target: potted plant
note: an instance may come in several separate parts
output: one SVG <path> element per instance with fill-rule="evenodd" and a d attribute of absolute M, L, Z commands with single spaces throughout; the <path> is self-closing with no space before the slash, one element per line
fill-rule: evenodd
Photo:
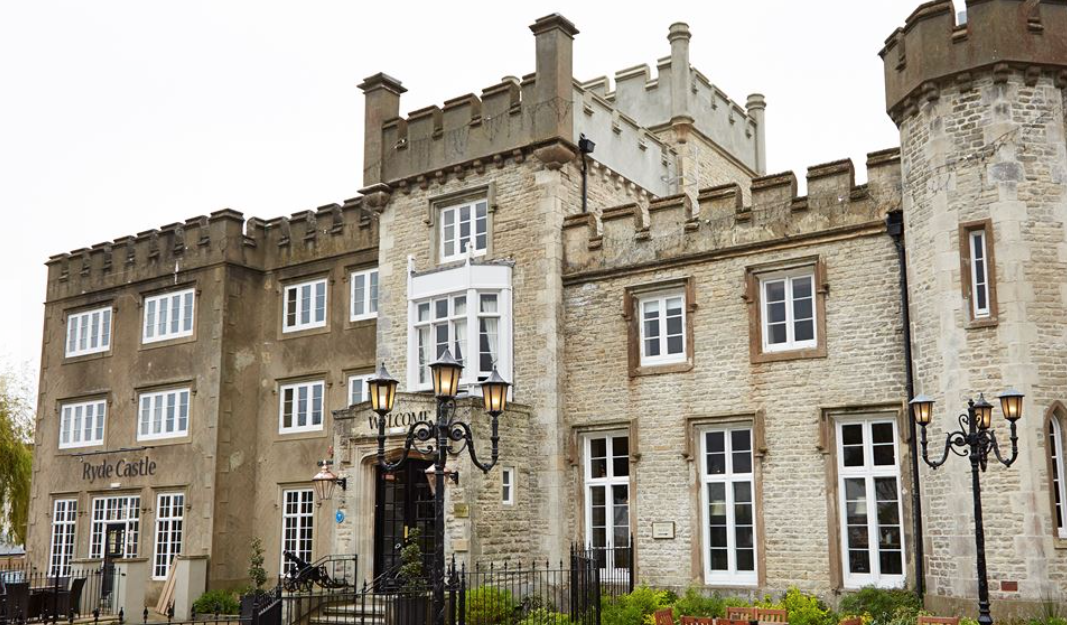
<path fill-rule="evenodd" d="M 400 552 L 400 564 L 397 574 L 397 593 L 395 601 L 395 623 L 407 625 L 420 625 L 428 622 L 429 612 L 427 589 L 427 579 L 425 575 L 422 547 L 419 540 L 421 536 L 420 530 L 416 528 L 409 531 L 402 544 Z"/>
<path fill-rule="evenodd" d="M 269 593 L 264 589 L 267 579 L 267 573 L 264 567 L 264 550 L 260 539 L 256 537 L 251 540 L 251 554 L 249 558 L 249 564 L 248 573 L 252 586 L 247 592 L 242 594 L 240 601 L 240 611 L 242 619 L 252 619 L 254 608 L 262 603 L 264 599 Z"/>

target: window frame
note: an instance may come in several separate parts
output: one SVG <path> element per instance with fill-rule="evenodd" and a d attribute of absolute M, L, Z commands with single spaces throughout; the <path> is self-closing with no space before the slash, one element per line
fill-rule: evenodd
<path fill-rule="evenodd" d="M 321 432 L 325 430 L 327 410 L 327 386 L 325 378 L 313 378 L 280 383 L 278 387 L 279 407 L 278 422 L 279 426 L 278 433 L 282 435 L 316 432 Z M 296 425 L 298 414 L 296 405 L 299 400 L 299 390 L 302 386 L 308 388 L 307 424 L 302 426 Z M 293 412 L 291 421 L 293 425 L 285 427 L 285 391 L 293 389 Z M 317 425 L 312 423 L 314 412 L 314 389 L 317 386 L 321 387 L 320 421 Z"/>
<path fill-rule="evenodd" d="M 281 501 L 281 526 L 280 571 L 283 575 L 286 571 L 287 563 L 284 555 L 287 543 L 290 539 L 286 535 L 288 528 L 287 524 L 290 519 L 294 520 L 293 532 L 297 535 L 292 539 L 297 547 L 302 539 L 298 536 L 301 530 L 310 529 L 309 545 L 306 553 L 302 550 L 296 549 L 292 550 L 297 556 L 306 555 L 306 561 L 313 561 L 315 530 L 315 513 L 316 507 L 314 489 L 308 488 L 289 488 L 282 490 Z M 298 507 L 295 513 L 290 513 L 288 509 L 290 495 L 295 495 L 297 498 L 294 505 Z"/>
<path fill-rule="evenodd" d="M 628 343 L 628 373 L 631 378 L 648 375 L 682 372 L 691 370 L 694 365 L 694 319 L 697 308 L 694 281 L 692 277 L 686 276 L 627 287 L 623 294 L 623 318 L 627 325 Z M 682 317 L 683 321 L 683 350 L 680 356 L 674 355 L 670 358 L 654 357 L 650 362 L 644 355 L 645 347 L 644 343 L 645 335 L 643 312 L 643 301 L 660 297 L 667 298 L 682 295 L 683 301 Z"/>
<path fill-rule="evenodd" d="M 185 518 L 186 497 L 184 492 L 157 492 L 155 515 L 153 544 L 152 575 L 152 580 L 165 580 L 168 576 L 174 560 L 184 549 L 185 528 L 184 524 Z M 162 500 L 166 497 L 172 498 L 168 508 L 172 514 L 177 509 L 178 515 L 170 514 L 163 516 L 164 505 Z M 160 574 L 160 557 L 170 558 L 163 566 L 163 570 Z M 165 530 L 170 536 L 161 541 L 161 535 Z M 180 498 L 180 503 L 174 504 L 174 498 Z M 161 554 L 161 546 L 165 547 Z M 177 540 L 173 538 L 177 533 Z"/>
<path fill-rule="evenodd" d="M 49 543 L 49 577 L 70 577 L 76 547 L 77 533 L 77 518 L 78 498 L 58 498 L 53 501 L 51 524 L 51 533 Z"/>
<path fill-rule="evenodd" d="M 835 524 L 837 528 L 840 572 L 842 586 L 847 589 L 856 589 L 871 585 L 881 588 L 902 588 L 907 584 L 909 555 L 906 528 L 907 509 L 905 505 L 902 446 L 900 438 L 901 427 L 897 415 L 883 414 L 870 414 L 853 416 L 833 416 L 836 513 Z M 891 477 L 896 480 L 896 486 L 901 566 L 901 574 L 881 574 L 880 556 L 881 551 L 877 537 L 880 526 L 877 517 L 877 496 L 874 492 L 874 479 Z M 864 478 L 868 541 L 868 550 L 871 572 L 852 574 L 849 568 L 848 525 L 845 480 Z M 844 443 L 842 430 L 846 425 L 862 425 L 864 462 L 863 467 L 845 467 L 844 462 Z M 893 465 L 874 465 L 872 427 L 878 424 L 888 424 L 892 427 Z"/>
<path fill-rule="evenodd" d="M 141 340 L 144 345 L 169 341 L 194 336 L 196 327 L 197 295 L 197 289 L 192 287 L 151 295 L 144 296 L 142 304 L 142 327 Z M 173 313 L 174 307 L 170 302 L 177 299 L 181 301 L 178 309 L 180 313 L 179 320 L 180 330 L 171 332 L 156 333 L 149 337 L 148 332 L 150 327 L 158 328 L 159 320 L 160 302 L 167 302 L 167 310 Z M 167 317 L 163 323 L 173 325 L 173 317 Z M 191 296 L 187 308 L 184 301 L 185 296 Z M 149 325 L 150 313 L 152 317 L 153 323 Z"/>
<path fill-rule="evenodd" d="M 348 374 L 347 378 L 346 387 L 348 403 L 347 405 L 351 406 L 357 403 L 361 403 L 369 401 L 369 397 L 358 402 L 352 402 L 353 397 L 354 383 L 358 381 L 362 383 L 365 389 L 366 382 L 375 377 L 375 373 L 371 372 L 370 373 Z"/>
<path fill-rule="evenodd" d="M 699 437 L 698 476 L 702 544 L 701 561 L 704 584 L 712 586 L 759 586 L 761 552 L 757 476 L 757 435 L 754 423 L 726 423 L 728 424 L 699 426 L 696 431 Z M 709 551 L 711 547 L 708 486 L 713 483 L 724 483 L 726 499 L 728 570 L 712 570 Z M 737 570 L 736 519 L 736 506 L 733 484 L 748 483 L 750 490 L 750 505 L 752 509 L 753 568 L 750 572 Z M 724 455 L 727 470 L 721 475 L 707 473 L 707 436 L 713 433 L 722 433 L 724 438 Z M 733 472 L 733 432 L 748 432 L 750 470 L 747 474 Z"/>
<path fill-rule="evenodd" d="M 98 307 L 67 312 L 65 320 L 64 358 L 74 358 L 111 351 L 111 342 L 114 332 L 114 308 L 110 305 Z M 85 333 L 88 329 L 91 338 L 94 331 L 100 339 L 98 347 L 89 346 Z M 71 348 L 72 344 L 84 342 L 88 345 L 84 348 Z M 99 323 L 92 323 L 93 315 L 99 315 Z M 83 318 L 87 323 L 80 323 Z"/>
<path fill-rule="evenodd" d="M 466 208 L 470 210 L 468 244 L 468 249 L 471 256 L 478 257 L 487 255 L 489 250 L 490 228 L 490 205 L 488 197 L 482 196 L 451 203 L 441 204 L 436 209 L 438 221 L 435 234 L 437 238 L 438 262 L 442 264 L 462 260 L 467 257 L 468 250 L 460 250 L 463 240 L 459 232 L 461 222 L 459 218 L 461 209 Z M 453 226 L 453 254 L 446 254 L 446 246 L 449 241 L 445 236 L 445 228 L 449 225 Z M 478 248 L 477 239 L 479 235 L 486 237 L 484 247 Z M 477 217 L 479 206 L 483 206 L 485 216 Z M 451 225 L 447 223 L 447 214 L 454 215 Z M 478 233 L 478 222 L 483 224 L 484 232 Z"/>
<path fill-rule="evenodd" d="M 965 327 L 970 328 L 986 327 L 996 325 L 998 316 L 996 266 L 993 224 L 991 219 L 963 222 L 959 227 L 960 263 L 961 261 L 960 285 L 965 311 Z M 983 310 L 978 308 L 975 295 L 977 287 L 977 276 L 974 270 L 976 260 L 973 247 L 973 235 L 978 232 L 982 232 L 984 245 L 984 256 L 982 260 L 985 276 L 986 306 Z"/>
<path fill-rule="evenodd" d="M 191 386 L 176 386 L 159 389 L 143 390 L 138 392 L 136 402 L 136 441 L 143 442 L 185 438 L 189 436 L 191 428 L 193 390 Z M 145 400 L 149 400 L 148 410 L 155 412 L 155 401 L 158 397 L 163 401 L 160 405 L 161 415 L 161 431 L 157 433 L 142 433 L 143 413 L 145 407 Z M 174 409 L 174 430 L 166 431 L 167 413 L 172 405 L 168 403 L 170 395 L 175 396 Z M 185 430 L 178 429 L 182 419 L 181 410 L 183 393 L 185 397 Z M 153 423 L 151 413 L 148 422 L 150 431 Z"/>
<path fill-rule="evenodd" d="M 749 308 L 749 332 L 750 362 L 757 363 L 827 357 L 827 324 L 826 297 L 829 287 L 826 277 L 826 265 L 820 256 L 809 256 L 747 267 L 745 278 L 746 284 L 744 298 Z M 765 283 L 786 277 L 795 278 L 806 274 L 812 275 L 812 287 L 813 339 L 804 341 L 798 345 L 796 341 L 768 349 L 766 321 Z M 787 318 L 787 337 L 794 334 L 791 288 L 786 300 Z"/>
<path fill-rule="evenodd" d="M 634 522 L 633 506 L 635 501 L 632 482 L 633 470 L 632 454 L 634 441 L 629 430 L 607 430 L 587 432 L 581 435 L 582 457 L 583 530 L 586 548 L 592 551 L 603 550 L 615 557 L 617 549 L 633 549 L 631 537 L 634 531 Z M 613 488 L 617 486 L 625 486 L 627 495 L 626 505 L 627 509 L 626 524 L 628 545 L 621 546 L 615 544 L 614 506 L 611 497 Z M 605 545 L 595 547 L 593 536 L 593 500 L 592 493 L 594 488 L 605 488 L 604 504 L 605 508 Z M 592 442 L 598 439 L 605 439 L 605 458 L 607 475 L 603 477 L 592 477 L 593 463 Z M 604 567 L 600 570 L 606 574 L 629 576 L 631 572 L 627 568 L 616 567 L 614 561 L 605 555 Z M 625 456 L 627 464 L 627 476 L 615 476 L 614 459 Z M 619 456 L 614 453 L 614 441 L 619 438 L 627 438 L 627 455 Z"/>
<path fill-rule="evenodd" d="M 59 406 L 59 432 L 58 449 L 73 449 L 89 447 L 98 447 L 103 445 L 106 437 L 107 432 L 108 398 L 94 398 L 92 399 L 81 399 L 61 402 Z M 94 407 L 94 420 L 92 430 L 94 434 L 98 433 L 98 438 L 80 440 L 76 442 L 72 441 L 74 433 L 83 433 L 85 429 L 77 429 L 73 427 L 75 410 L 81 408 L 83 414 L 81 422 L 83 425 L 88 418 L 85 409 L 89 407 Z M 68 422 L 71 426 L 68 442 L 64 442 L 64 431 Z M 65 413 L 69 409 L 71 413 L 71 417 L 69 422 Z"/>
<path fill-rule="evenodd" d="M 124 537 L 123 558 L 137 558 L 139 551 L 141 513 L 140 509 L 141 501 L 140 495 L 106 495 L 94 497 L 91 501 L 90 554 L 91 559 L 103 559 L 106 525 L 114 523 L 123 523 L 127 526 Z M 117 510 L 121 509 L 124 513 L 124 518 L 111 519 L 107 518 L 108 510 L 107 501 L 124 501 L 123 507 L 115 506 Z M 98 519 L 97 513 L 99 507 L 102 514 Z M 102 502 L 104 506 L 97 506 L 98 502 Z"/>
<path fill-rule="evenodd" d="M 1047 411 L 1046 422 L 1047 449 L 1046 454 L 1049 473 L 1049 496 L 1054 543 L 1057 548 L 1067 548 L 1067 465 L 1067 441 L 1063 438 L 1066 427 L 1067 407 L 1056 400 Z"/>
<path fill-rule="evenodd" d="M 637 308 L 639 335 L 640 365 L 644 367 L 678 363 L 687 361 L 688 356 L 688 345 L 686 326 L 687 321 L 686 304 L 686 294 L 684 289 L 676 289 L 641 294 L 637 296 Z M 668 331 L 669 308 L 667 303 L 674 300 L 680 300 L 681 322 L 681 329 L 680 336 L 682 340 L 681 350 L 675 354 L 669 353 L 669 339 L 672 335 Z M 650 339 L 646 334 L 646 305 L 653 302 L 657 304 L 656 321 L 660 330 L 656 338 L 660 351 L 659 355 L 651 356 L 646 353 L 647 343 Z"/>
<path fill-rule="evenodd" d="M 507 466 L 501 468 L 501 504 L 507 506 L 511 506 L 515 504 L 516 500 L 516 472 L 514 467 Z"/>
<path fill-rule="evenodd" d="M 378 302 L 380 291 L 380 279 L 378 267 L 353 271 L 349 275 L 349 303 L 350 309 L 349 322 L 378 318 Z M 356 284 L 357 278 L 362 278 L 364 284 L 362 301 L 363 313 L 356 313 Z"/>
<path fill-rule="evenodd" d="M 329 316 L 329 278 L 324 276 L 287 283 L 282 290 L 282 334 L 288 334 L 326 327 Z M 302 307 L 305 301 L 299 290 L 305 287 L 311 287 L 311 293 L 308 303 L 308 322 L 301 322 L 300 319 L 305 311 Z M 297 293 L 295 301 L 296 308 L 294 312 L 295 320 L 294 324 L 289 325 L 289 295 L 292 291 Z M 318 321 L 315 317 L 318 308 L 317 303 L 318 294 L 316 289 L 320 284 L 322 288 L 322 319 Z"/>
<path fill-rule="evenodd" d="M 815 269 L 799 268 L 781 272 L 773 272 L 759 276 L 761 306 L 760 315 L 762 346 L 763 353 L 798 351 L 812 348 L 818 345 L 818 331 L 815 302 Z M 771 303 L 767 295 L 768 285 L 776 283 L 783 284 L 783 302 L 785 309 L 785 318 L 783 322 L 786 332 L 786 340 L 781 343 L 770 343 L 769 338 L 771 324 L 769 310 Z M 795 317 L 795 304 L 798 299 L 810 299 L 813 318 L 810 319 L 812 327 L 812 337 L 809 339 L 797 340 L 796 335 L 798 321 Z M 806 298 L 796 298 L 795 282 L 802 280 L 810 282 L 811 294 Z"/>

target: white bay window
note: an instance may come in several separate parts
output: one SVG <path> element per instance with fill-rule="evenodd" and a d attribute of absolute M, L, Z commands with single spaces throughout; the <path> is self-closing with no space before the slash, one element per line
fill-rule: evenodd
<path fill-rule="evenodd" d="M 410 317 L 408 387 L 414 390 L 427 390 L 432 387 L 429 366 L 448 349 L 464 367 L 462 382 L 472 392 L 478 392 L 477 383 L 487 378 L 495 366 L 504 378 L 511 380 L 511 267 L 504 264 L 467 264 L 462 267 L 412 276 L 409 282 L 409 313 Z"/>

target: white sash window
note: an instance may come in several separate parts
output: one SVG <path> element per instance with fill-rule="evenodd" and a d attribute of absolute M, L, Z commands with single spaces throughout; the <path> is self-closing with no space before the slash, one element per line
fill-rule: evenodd
<path fill-rule="evenodd" d="M 195 292 L 194 288 L 180 291 L 144 298 L 144 321 L 142 343 L 149 343 L 189 336 L 193 334 Z"/>
<path fill-rule="evenodd" d="M 750 427 L 707 430 L 702 433 L 701 444 L 702 513 L 705 551 L 704 558 L 705 579 L 708 584 L 738 584 L 755 585 L 757 581 L 755 496 L 752 433 Z"/>
<path fill-rule="evenodd" d="M 108 351 L 110 347 L 112 316 L 112 309 L 108 307 L 68 315 L 66 323 L 66 348 L 65 353 L 67 357 L 72 357 Z"/>

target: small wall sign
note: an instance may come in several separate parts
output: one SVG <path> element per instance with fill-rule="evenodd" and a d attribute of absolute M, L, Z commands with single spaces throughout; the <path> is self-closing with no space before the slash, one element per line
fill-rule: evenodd
<path fill-rule="evenodd" d="M 342 523 L 345 519 L 345 514 L 343 510 L 337 510 L 335 514 L 335 519 L 338 524 Z"/>
<path fill-rule="evenodd" d="M 654 539 L 675 539 L 675 522 L 653 522 L 652 527 Z"/>

